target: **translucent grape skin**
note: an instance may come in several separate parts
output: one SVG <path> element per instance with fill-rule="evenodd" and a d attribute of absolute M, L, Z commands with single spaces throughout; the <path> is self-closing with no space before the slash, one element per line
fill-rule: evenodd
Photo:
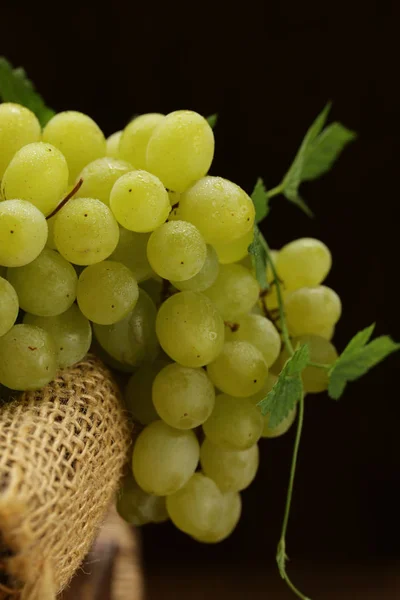
<path fill-rule="evenodd" d="M 92 339 L 92 330 L 89 321 L 82 314 L 75 303 L 68 310 L 61 314 L 53 317 L 41 317 L 25 313 L 23 321 L 24 324 L 37 326 L 46 331 L 53 339 L 55 345 L 58 367 L 63 368 L 71 366 L 83 359 L 89 350 Z"/>
<path fill-rule="evenodd" d="M 208 375 L 215 386 L 225 393 L 233 396 L 246 397 L 258 392 L 262 387 L 268 375 L 268 367 L 260 351 L 253 345 L 244 341 L 229 341 L 225 343 L 221 352 L 214 361 L 208 364 L 207 369 Z"/>
<path fill-rule="evenodd" d="M 228 264 L 226 265 L 220 265 L 219 273 L 214 283 L 204 293 L 214 304 L 218 309 L 223 319 L 229 321 L 233 321 L 251 310 L 256 303 L 259 297 L 259 286 L 257 281 L 247 268 L 237 264 Z"/>
<path fill-rule="evenodd" d="M 118 178 L 134 169 L 131 164 L 125 161 L 119 159 L 107 157 L 103 157 L 95 160 L 84 167 L 77 179 L 82 179 L 83 183 L 75 195 L 75 197 L 94 198 L 100 200 L 109 207 L 111 189 Z"/>
<path fill-rule="evenodd" d="M 184 281 L 194 277 L 198 274 L 204 265 L 206 259 L 207 251 L 205 242 L 197 228 L 190 223 L 178 220 L 164 223 L 153 232 L 148 240 L 147 253 L 148 259 L 153 269 L 157 274 L 165 279 L 171 280 Z"/>
<path fill-rule="evenodd" d="M 74 198 L 67 203 L 56 216 L 54 226 L 54 241 L 60 254 L 73 264 L 85 266 L 100 262 L 108 258 L 116 248 L 119 240 L 119 227 L 109 207 L 99 200 L 90 198 Z"/>
<path fill-rule="evenodd" d="M 0 315 L 0 337 L 12 328 L 17 318 L 19 310 L 18 296 L 11 284 L 4 278 L 0 276 L 0 308 L 1 306 Z"/>
<path fill-rule="evenodd" d="M 173 360 L 185 366 L 192 367 L 201 367 L 213 361 L 221 351 L 224 343 L 224 323 L 218 311 L 211 301 L 203 295 L 188 291 L 178 293 L 172 296 L 163 303 L 158 312 L 156 322 L 156 330 L 158 338 L 163 349 Z"/>
<path fill-rule="evenodd" d="M 198 181 L 181 196 L 179 207 L 180 218 L 192 223 L 197 227 L 207 243 L 212 244 L 228 244 L 241 237 L 253 229 L 255 214 L 254 206 L 249 196 L 237 185 L 220 177 L 206 176 Z"/>
<path fill-rule="evenodd" d="M 221 492 L 213 480 L 200 473 L 195 473 L 190 479 L 184 487 L 175 493 L 167 497 L 166 502 L 167 509 L 169 516 L 176 527 L 182 531 L 194 537 L 205 537 L 213 532 L 222 516 L 223 500 Z"/>
<path fill-rule="evenodd" d="M 111 254 L 110 259 L 123 264 L 131 270 L 136 280 L 140 282 L 148 279 L 155 274 L 147 258 L 147 245 L 150 235 L 149 233 L 138 233 L 132 232 L 120 227 L 120 232 L 118 244 L 114 252 Z"/>
<path fill-rule="evenodd" d="M 147 162 L 146 157 L 148 142 L 156 126 L 163 121 L 165 115 L 158 113 L 146 113 L 135 118 L 127 125 L 123 131 L 120 139 L 118 152 L 120 157 L 129 162 L 137 169 L 147 169 Z"/>
<path fill-rule="evenodd" d="M 196 112 L 184 110 L 179 110 L 165 116 L 154 130 L 147 144 L 146 162 L 148 170 L 156 175 L 168 189 L 178 192 L 183 192 L 194 182 L 204 176 L 210 168 L 214 153 L 214 135 L 212 129 L 204 118 Z"/>
<path fill-rule="evenodd" d="M 51 336 L 41 328 L 29 325 L 21 324 L 12 327 L 5 335 L 0 338 L 0 384 L 12 389 L 21 391 L 41 389 L 55 377 L 57 369 L 56 352 L 54 342 Z"/>
<path fill-rule="evenodd" d="M 242 505 L 240 494 L 236 492 L 227 492 L 222 494 L 222 514 L 220 519 L 216 523 L 213 529 L 204 535 L 195 537 L 195 540 L 206 543 L 219 543 L 231 535 L 239 521 L 241 515 Z"/>
<path fill-rule="evenodd" d="M 113 158 L 119 158 L 119 145 L 122 134 L 122 130 L 115 132 L 109 136 L 106 140 L 106 156 Z"/>
<path fill-rule="evenodd" d="M 55 251 L 45 248 L 35 260 L 22 267 L 7 269 L 7 278 L 17 292 L 20 306 L 25 311 L 35 315 L 46 317 L 59 315 L 70 308 L 76 298 L 78 278 L 73 266 L 59 254 Z"/>
<path fill-rule="evenodd" d="M 129 380 L 124 395 L 125 405 L 134 420 L 144 425 L 146 425 L 160 418 L 153 403 L 152 396 L 152 391 L 153 383 L 157 374 L 168 364 L 165 360 L 157 360 L 153 363 L 145 364 L 132 375 Z"/>
<path fill-rule="evenodd" d="M 206 247 L 207 251 L 205 261 L 199 272 L 194 276 L 186 280 L 182 281 L 171 280 L 172 285 L 180 291 L 185 291 L 202 292 L 209 288 L 215 281 L 219 272 L 219 264 L 217 255 L 215 250 L 212 246 L 208 245 Z"/>
<path fill-rule="evenodd" d="M 117 499 L 117 510 L 120 516 L 127 522 L 138 527 L 149 523 L 160 523 L 168 519 L 165 498 L 149 494 L 142 490 L 131 475 L 126 475 L 123 480 Z"/>
<path fill-rule="evenodd" d="M 175 493 L 187 483 L 195 471 L 199 458 L 199 444 L 193 431 L 185 431 L 174 429 L 159 419 L 145 427 L 138 437 L 133 450 L 132 465 L 134 477 L 142 489 L 148 493 L 163 496 Z"/>
<path fill-rule="evenodd" d="M 0 182 L 2 179 L 5 171 L 9 163 L 17 151 L 24 146 L 30 143 L 39 141 L 41 136 L 41 129 L 40 124 L 36 116 L 28 109 L 16 103 L 5 102 L 0 105 Z"/>
<path fill-rule="evenodd" d="M 111 190 L 110 199 L 110 206 L 119 224 L 126 229 L 140 233 L 151 232 L 164 223 L 168 217 L 170 210 L 170 205 L 168 194 L 160 180 L 152 174 L 142 170 L 137 170 L 125 174 L 118 179 Z"/>
<path fill-rule="evenodd" d="M 69 174 L 67 163 L 62 153 L 54 146 L 40 142 L 36 142 L 27 145 L 20 149 L 14 156 L 8 166 L 1 181 L 2 195 L 4 199 L 19 199 L 28 201 L 35 205 L 45 216 L 49 215 L 56 207 L 67 190 Z"/>
<path fill-rule="evenodd" d="M 254 404 L 247 399 L 230 396 L 226 394 L 221 394 L 216 397 L 214 409 L 210 417 L 202 426 L 206 437 L 214 444 L 228 450 L 245 450 L 257 443 L 261 436 L 263 429 L 263 419 L 260 410 L 254 406 Z"/>
<path fill-rule="evenodd" d="M 251 229 L 239 238 L 225 244 L 223 243 L 213 244 L 217 253 L 220 264 L 228 264 L 238 262 L 248 255 L 248 246 L 253 242 L 254 233 L 252 229 Z"/>
<path fill-rule="evenodd" d="M 273 323 L 268 319 L 263 316 L 255 314 L 248 314 L 236 320 L 234 328 L 227 327 L 225 333 L 226 341 L 246 341 L 252 344 L 259 349 L 269 367 L 275 362 L 279 355 L 281 347 L 281 340 L 280 335 Z"/>
<path fill-rule="evenodd" d="M 77 299 L 80 310 L 88 319 L 97 324 L 104 325 L 111 325 L 120 321 L 134 308 L 139 296 L 139 291 L 137 283 L 131 271 L 123 264 L 108 260 L 86 267 L 79 277 L 77 289 Z"/>
<path fill-rule="evenodd" d="M 7 267 L 18 267 L 23 266 L 34 260 L 41 252 L 45 246 L 47 239 L 48 229 L 46 220 L 44 216 L 37 208 L 27 201 L 21 200 L 8 200 L 0 202 L 0 265 Z"/>
<path fill-rule="evenodd" d="M 284 281 L 287 290 L 294 290 L 303 287 L 313 287 L 319 285 L 325 278 L 329 272 L 332 264 L 332 259 L 331 254 L 327 246 L 322 242 L 313 238 L 301 238 L 291 242 L 283 247 L 279 252 L 277 257 L 276 264 L 280 276 Z"/>
<path fill-rule="evenodd" d="M 306 334 L 311 334 L 318 335 L 321 330 L 326 332 L 326 328 L 335 325 L 341 314 L 341 302 L 339 296 L 331 288 L 322 285 L 315 287 L 307 287 L 298 289 L 288 293 L 285 297 L 285 309 L 288 328 L 290 334 L 296 336 Z"/>
<path fill-rule="evenodd" d="M 254 479 L 258 469 L 259 463 L 259 450 L 257 444 L 253 444 L 250 448 L 243 450 L 233 450 L 222 448 L 213 444 L 208 438 L 205 438 L 200 449 L 200 461 L 203 472 L 214 481 L 222 492 L 232 491 L 237 492 L 242 490 L 248 487 Z"/>
<path fill-rule="evenodd" d="M 191 429 L 200 425 L 209 418 L 214 407 L 215 397 L 214 387 L 203 369 L 194 369 L 174 363 L 164 367 L 157 375 L 154 380 L 152 393 L 153 403 L 159 416 L 168 424 L 178 429 Z"/>

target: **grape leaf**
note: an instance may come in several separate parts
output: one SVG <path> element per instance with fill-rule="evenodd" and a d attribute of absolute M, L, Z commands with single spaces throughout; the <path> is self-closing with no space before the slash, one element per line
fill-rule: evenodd
<path fill-rule="evenodd" d="M 345 349 L 333 364 L 328 372 L 329 378 L 328 393 L 331 398 L 337 400 L 341 397 L 348 382 L 354 381 L 362 376 L 392 353 L 400 349 L 400 344 L 396 343 L 388 336 L 381 336 L 369 342 L 375 326 L 374 324 L 369 327 L 357 333 L 348 344 Z"/>
<path fill-rule="evenodd" d="M 33 84 L 28 78 L 23 68 L 14 68 L 4 57 L 0 57 L 0 98 L 5 102 L 13 102 L 18 103 L 30 109 L 37 117 L 42 126 L 43 126 L 54 116 L 55 112 L 45 105 L 43 98 L 36 92 Z"/>
<path fill-rule="evenodd" d="M 206 119 L 212 129 L 214 129 L 217 123 L 218 118 L 218 114 L 216 113 L 207 117 Z"/>
<path fill-rule="evenodd" d="M 278 379 L 272 389 L 262 401 L 258 405 L 261 409 L 263 415 L 269 413 L 269 426 L 273 428 L 279 425 L 300 399 L 303 392 L 303 387 L 301 377 L 301 373 L 308 364 L 310 357 L 308 344 L 304 344 L 296 349 L 293 355 L 286 362 L 280 374 Z"/>
<path fill-rule="evenodd" d="M 262 178 L 258 178 L 252 193 L 251 198 L 255 207 L 255 222 L 258 223 L 266 217 L 269 212 L 269 199 L 266 187 Z"/>
<path fill-rule="evenodd" d="M 254 225 L 254 233 L 253 242 L 249 245 L 248 250 L 251 257 L 252 263 L 256 276 L 258 282 L 261 290 L 265 290 L 269 289 L 269 286 L 266 275 L 267 259 L 267 254 L 264 246 L 262 242 L 262 235 L 257 225 Z"/>
<path fill-rule="evenodd" d="M 330 170 L 336 160 L 347 144 L 355 140 L 357 136 L 356 133 L 348 129 L 340 123 L 334 122 L 323 130 L 319 136 L 315 139 L 310 148 L 303 167 L 302 176 L 302 181 L 314 180 Z"/>

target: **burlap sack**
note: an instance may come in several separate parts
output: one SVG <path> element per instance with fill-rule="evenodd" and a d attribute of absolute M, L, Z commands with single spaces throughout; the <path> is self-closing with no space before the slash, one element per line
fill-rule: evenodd
<path fill-rule="evenodd" d="M 54 600 L 57 593 L 65 587 L 91 546 L 115 493 L 126 458 L 131 436 L 129 423 L 120 403 L 118 389 L 109 372 L 98 359 L 88 356 L 83 362 L 60 373 L 55 381 L 39 392 L 24 393 L 16 400 L 0 407 L 0 599 L 37 600 Z"/>

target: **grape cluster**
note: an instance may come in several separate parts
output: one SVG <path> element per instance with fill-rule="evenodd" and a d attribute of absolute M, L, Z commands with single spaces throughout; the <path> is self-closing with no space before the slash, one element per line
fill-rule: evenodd
<path fill-rule="evenodd" d="M 229 536 L 241 514 L 241 493 L 255 477 L 259 461 L 258 441 L 262 438 L 274 438 L 286 432 L 297 416 L 294 408 L 276 428 L 270 428 L 268 414 L 263 417 L 257 405 L 273 387 L 288 356 L 282 348 L 276 279 L 269 264 L 267 268 L 268 291 L 260 290 L 247 250 L 253 239 L 255 209 L 252 200 L 236 183 L 208 174 L 214 154 L 214 133 L 206 120 L 196 112 L 182 110 L 165 115 L 155 113 L 140 116 L 107 139 L 91 117 L 72 111 L 56 114 L 42 130 L 34 114 L 22 106 L 5 102 L 0 108 L 0 392 L 41 389 L 61 370 L 81 360 L 90 348 L 121 375 L 126 407 L 140 432 L 134 444 L 131 473 L 124 478 L 117 509 L 130 523 L 141 524 L 171 519 L 178 528 L 201 542 L 215 543 Z M 331 267 L 331 253 L 321 241 L 304 237 L 272 253 L 283 296 L 288 328 L 294 344 L 308 342 L 312 362 L 331 364 L 337 355 L 331 340 L 342 309 L 338 295 L 322 284 Z M 322 392 L 328 384 L 326 371 L 309 365 L 302 374 L 306 393 Z"/>

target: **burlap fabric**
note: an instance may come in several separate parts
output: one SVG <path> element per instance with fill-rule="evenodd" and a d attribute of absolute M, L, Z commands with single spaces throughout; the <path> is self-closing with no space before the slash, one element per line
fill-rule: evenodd
<path fill-rule="evenodd" d="M 55 600 L 57 593 L 65 587 L 91 546 L 115 493 L 126 458 L 131 436 L 129 423 L 121 405 L 117 387 L 108 371 L 97 358 L 89 356 L 75 367 L 59 372 L 58 378 L 41 391 L 24 393 L 16 400 L 0 407 L 0 600 Z"/>

